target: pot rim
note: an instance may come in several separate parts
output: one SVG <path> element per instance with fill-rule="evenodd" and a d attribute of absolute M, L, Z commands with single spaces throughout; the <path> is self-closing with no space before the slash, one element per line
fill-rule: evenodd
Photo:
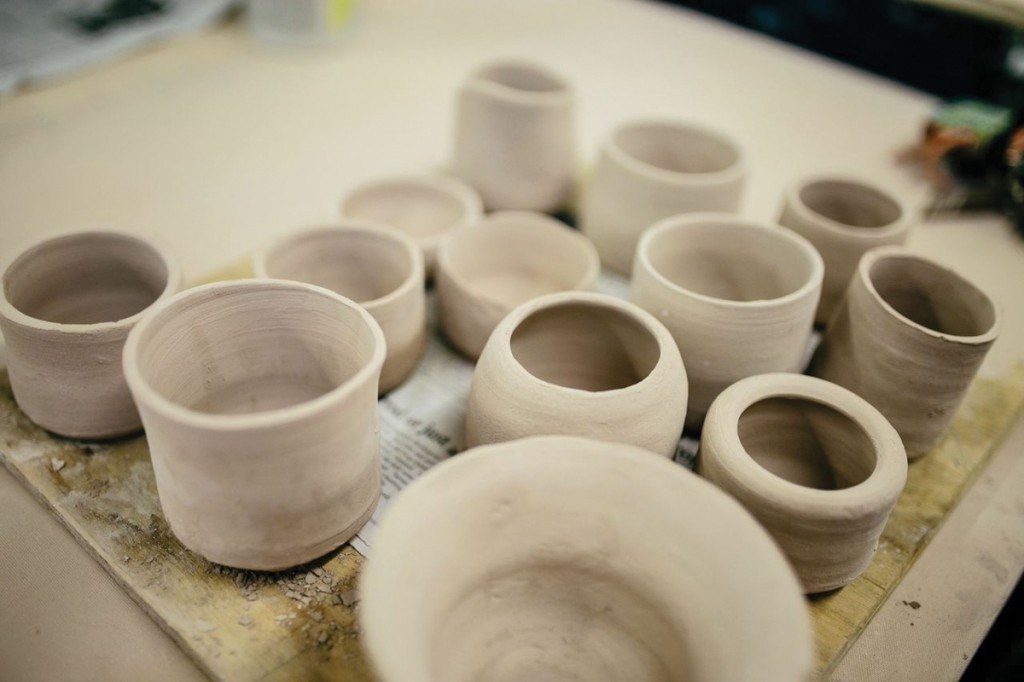
<path fill-rule="evenodd" d="M 379 324 L 362 306 L 326 288 L 294 281 L 275 279 L 242 279 L 215 282 L 187 289 L 153 306 L 128 335 L 122 354 L 122 363 L 126 381 L 136 401 L 157 413 L 162 419 L 196 428 L 221 432 L 234 432 L 277 427 L 304 419 L 339 404 L 382 369 L 385 358 L 385 339 Z M 224 415 L 206 413 L 183 406 L 165 397 L 150 385 L 139 365 L 139 347 L 149 326 L 164 315 L 173 314 L 173 309 L 185 301 L 198 295 L 217 290 L 237 291 L 246 289 L 270 291 L 279 291 L 283 289 L 304 290 L 310 294 L 330 299 L 356 312 L 367 326 L 374 339 L 374 348 L 370 359 L 344 382 L 321 395 L 295 405 L 253 413 Z"/>
<path fill-rule="evenodd" d="M 795 182 L 790 184 L 785 193 L 786 203 L 803 219 L 820 226 L 828 232 L 836 236 L 870 243 L 907 232 L 910 227 L 912 211 L 907 201 L 898 196 L 867 180 L 852 174 L 832 173 L 825 173 L 806 176 Z M 854 186 L 859 189 L 875 193 L 890 201 L 897 207 L 899 214 L 895 220 L 878 227 L 865 227 L 849 225 L 833 219 L 810 208 L 802 199 L 802 192 L 810 186 L 824 183 L 832 183 Z"/>
<path fill-rule="evenodd" d="M 77 335 L 90 335 L 98 332 L 132 328 L 152 308 L 173 295 L 182 287 L 182 269 L 168 247 L 161 239 L 114 229 L 89 229 L 56 232 L 45 237 L 32 240 L 18 248 L 0 261 L 0 316 L 24 327 L 43 331 Z M 23 313 L 8 300 L 4 281 L 10 268 L 18 261 L 32 252 L 55 243 L 89 237 L 132 241 L 156 254 L 166 270 L 166 284 L 156 299 L 143 309 L 128 317 L 118 320 L 84 324 L 80 323 L 60 323 L 43 320 Z"/>
<path fill-rule="evenodd" d="M 780 307 L 805 298 L 822 287 L 825 269 L 823 260 L 819 252 L 807 239 L 787 228 L 774 224 L 743 218 L 733 214 L 713 212 L 676 214 L 660 220 L 643 232 L 637 245 L 636 262 L 661 285 L 678 294 L 721 307 L 747 310 L 761 308 Z M 715 297 L 696 292 L 675 283 L 662 274 L 652 263 L 648 252 L 651 241 L 662 233 L 684 229 L 702 224 L 727 224 L 745 229 L 762 229 L 790 243 L 803 252 L 811 260 L 811 275 L 799 288 L 780 297 L 747 301 L 740 301 Z"/>
<path fill-rule="evenodd" d="M 358 234 L 369 235 L 397 244 L 409 258 L 411 265 L 408 272 L 399 285 L 384 295 L 371 300 L 356 303 L 371 312 L 379 309 L 419 289 L 423 284 L 425 265 L 421 248 L 406 233 L 384 224 L 366 220 L 344 219 L 339 223 L 312 226 L 291 231 L 278 237 L 253 256 L 253 271 L 257 278 L 266 279 L 288 279 L 270 275 L 267 270 L 267 262 L 273 254 L 286 247 L 298 244 L 309 238 L 327 235 L 343 236 L 349 234 Z"/>
<path fill-rule="evenodd" d="M 795 513 L 822 519 L 851 521 L 851 510 L 858 510 L 858 516 L 889 508 L 897 500 L 905 485 L 908 463 L 902 441 L 892 425 L 876 408 L 852 391 L 818 378 L 799 374 L 773 373 L 752 376 L 738 381 L 723 391 L 709 409 L 705 432 L 709 422 L 722 423 L 724 427 L 716 430 L 715 437 L 722 446 L 715 449 L 720 463 L 727 469 L 730 483 L 776 512 L 791 515 Z M 821 405 L 842 415 L 858 426 L 867 437 L 875 454 L 875 465 L 868 477 L 855 485 L 835 490 L 822 490 L 794 483 L 765 469 L 748 453 L 739 436 L 738 423 L 745 411 L 756 403 L 773 398 L 801 399 Z"/>
<path fill-rule="evenodd" d="M 567 79 L 545 65 L 533 60 L 520 58 L 499 58 L 487 62 L 474 69 L 464 83 L 463 87 L 474 90 L 503 101 L 522 106 L 561 107 L 571 104 L 573 97 L 572 89 Z M 513 87 L 486 77 L 486 73 L 497 68 L 514 68 L 534 72 L 558 85 L 557 89 L 548 91 L 532 91 Z"/>
<path fill-rule="evenodd" d="M 699 122 L 664 118 L 645 118 L 634 120 L 618 125 L 605 140 L 604 152 L 619 164 L 642 176 L 673 185 L 694 186 L 716 185 L 739 181 L 747 175 L 747 160 L 742 145 L 728 134 Z M 665 169 L 641 160 L 625 151 L 619 142 L 619 136 L 630 130 L 653 127 L 666 128 L 715 140 L 729 148 L 735 156 L 735 161 L 721 170 L 705 172 L 687 172 Z"/>
<path fill-rule="evenodd" d="M 1002 315 L 999 307 L 991 296 L 982 288 L 953 269 L 930 258 L 912 252 L 904 246 L 891 245 L 874 248 L 864 254 L 858 264 L 857 276 L 873 300 L 895 319 L 929 337 L 946 342 L 964 345 L 982 345 L 993 342 L 999 335 Z M 870 275 L 871 267 L 882 259 L 899 258 L 921 262 L 944 273 L 955 280 L 961 285 L 969 287 L 985 298 L 991 306 L 993 314 L 993 323 L 986 332 L 976 335 L 956 335 L 935 330 L 916 322 L 905 316 L 890 305 L 878 292 Z"/>

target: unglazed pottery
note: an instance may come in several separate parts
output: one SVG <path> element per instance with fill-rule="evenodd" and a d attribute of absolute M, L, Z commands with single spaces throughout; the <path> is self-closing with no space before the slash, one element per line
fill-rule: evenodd
<path fill-rule="evenodd" d="M 600 267 L 596 251 L 587 239 L 557 220 L 531 212 L 506 211 L 488 215 L 478 226 L 462 230 L 452 235 L 439 250 L 436 282 L 439 299 L 442 329 L 447 337 L 460 352 L 473 359 L 478 357 L 491 333 L 500 320 L 518 305 L 539 296 L 560 291 L 589 289 L 594 286 Z"/>
<path fill-rule="evenodd" d="M 820 379 L 795 374 L 768 374 L 743 379 L 726 389 L 713 403 L 704 425 L 698 457 L 700 473 L 735 498 L 762 523 L 789 559 L 808 594 L 845 586 L 861 575 L 870 563 L 889 514 L 901 494 L 907 477 L 907 459 L 899 435 L 878 410 L 852 392 Z"/>
<path fill-rule="evenodd" d="M 422 357 L 426 347 L 426 297 L 423 285 L 423 258 L 417 244 L 399 231 L 349 219 L 338 225 L 314 227 L 290 233 L 259 252 L 254 259 L 254 271 L 257 276 L 306 282 L 327 288 L 358 303 L 370 313 L 379 324 L 384 334 L 387 351 L 380 379 L 379 393 L 385 393 L 401 383 L 414 369 Z"/>
<path fill-rule="evenodd" d="M 911 221 L 911 210 L 898 198 L 866 181 L 842 176 L 822 176 L 805 179 L 788 188 L 778 222 L 807 238 L 821 254 L 825 265 L 825 274 L 820 302 L 815 321 L 825 325 L 844 293 L 861 257 L 866 251 L 878 246 L 905 243 Z"/>
<path fill-rule="evenodd" d="M 581 215 L 581 230 L 594 242 L 604 264 L 623 273 L 630 273 L 638 240 L 643 231 L 659 220 L 678 214 L 697 212 L 734 212 L 738 209 L 747 174 L 743 153 L 737 143 L 721 133 L 698 125 L 673 121 L 642 121 L 625 124 L 613 132 L 604 145 L 594 173 L 585 189 Z"/>
<path fill-rule="evenodd" d="M 385 513 L 361 578 L 361 632 L 370 660 L 382 682 L 518 682 L 525 680 L 748 682 L 805 680 L 812 667 L 812 644 L 808 613 L 794 574 L 769 536 L 735 501 L 680 466 L 636 447 L 565 436 L 546 436 L 476 448 L 440 464 L 406 488 Z"/>
<path fill-rule="evenodd" d="M 665 219 L 645 232 L 639 243 L 630 291 L 631 300 L 658 318 L 674 336 L 687 368 L 690 390 L 686 428 L 698 429 L 710 404 L 721 391 L 738 379 L 769 372 L 801 372 L 823 279 L 823 264 L 820 256 L 807 240 L 788 230 L 723 214 L 699 214 Z"/>
<path fill-rule="evenodd" d="M 602 294 L 573 292 L 548 295 L 525 303 L 504 318 L 491 335 L 475 369 L 466 417 L 466 443 L 470 447 L 536 435 L 563 434 L 636 445 L 670 458 L 675 454 L 682 433 L 688 396 L 686 372 L 675 341 L 662 324 L 637 306 Z"/>
<path fill-rule="evenodd" d="M 0 325 L 6 344 L 7 366 L 15 399 L 23 412 L 41 427 L 65 437 L 100 439 L 130 434 L 141 429 L 140 418 L 124 379 L 120 359 L 126 336 L 149 305 L 176 292 L 181 284 L 181 269 L 165 248 L 147 238 L 114 232 L 93 231 L 68 234 L 42 240 L 6 259 L 0 267 Z"/>
<path fill-rule="evenodd" d="M 854 391 L 880 410 L 899 432 L 909 457 L 914 458 L 926 453 L 938 443 L 951 421 L 981 363 L 998 334 L 999 310 L 984 292 L 949 268 L 899 247 L 881 247 L 865 253 L 811 363 L 811 373 Z"/>
<path fill-rule="evenodd" d="M 415 240 L 423 252 L 426 276 L 432 274 L 439 244 L 451 232 L 478 222 L 482 214 L 482 204 L 479 194 L 470 186 L 454 178 L 427 174 L 386 177 L 363 184 L 350 191 L 341 202 L 342 219 L 366 220 L 387 225 L 405 233 Z"/>
<path fill-rule="evenodd" d="M 379 500 L 380 474 L 377 387 L 386 347 L 380 327 L 363 308 L 327 289 L 292 281 L 254 279 L 211 284 L 188 290 L 155 306 L 133 329 L 124 347 L 125 375 L 143 418 L 164 517 L 183 545 L 216 563 L 245 569 L 278 570 L 311 560 L 349 540 L 369 517 Z"/>
<path fill-rule="evenodd" d="M 542 65 L 519 61 L 502 61 L 483 66 L 470 75 L 458 93 L 455 124 L 453 165 L 455 173 L 479 190 L 487 210 L 526 210 L 553 212 L 566 204 L 574 187 L 574 97 L 567 81 Z"/>

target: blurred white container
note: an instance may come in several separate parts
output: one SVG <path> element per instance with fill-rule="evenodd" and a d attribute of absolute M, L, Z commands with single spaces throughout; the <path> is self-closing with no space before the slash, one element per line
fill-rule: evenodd
<path fill-rule="evenodd" d="M 249 0 L 247 11 L 250 32 L 260 40 L 270 43 L 294 45 L 318 45 L 332 42 L 350 25 L 354 14 L 355 0 Z"/>

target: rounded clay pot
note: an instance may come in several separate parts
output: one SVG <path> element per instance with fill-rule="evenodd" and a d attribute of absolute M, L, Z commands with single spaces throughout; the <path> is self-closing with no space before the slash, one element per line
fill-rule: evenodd
<path fill-rule="evenodd" d="M 650 681 L 790 681 L 805 680 L 812 667 L 812 643 L 808 612 L 794 574 L 769 536 L 735 501 L 680 466 L 636 447 L 565 436 L 546 436 L 476 448 L 438 465 L 406 488 L 385 513 L 360 581 L 362 640 L 381 682 L 519 682 L 523 680 Z"/>
<path fill-rule="evenodd" d="M 257 277 L 293 280 L 322 286 L 358 303 L 372 315 L 383 330 L 387 351 L 380 379 L 379 393 L 383 394 L 404 381 L 420 362 L 426 347 L 426 296 L 423 284 L 423 257 L 418 247 L 410 238 L 395 230 L 351 220 L 338 225 L 315 227 L 289 233 L 254 256 L 254 271 Z"/>
<path fill-rule="evenodd" d="M 155 302 L 176 292 L 181 286 L 181 269 L 164 247 L 147 238 L 114 232 L 88 231 L 44 239 L 4 260 L 0 268 L 0 326 L 6 342 L 6 360 L 14 396 L 21 410 L 35 423 L 62 436 L 86 439 L 104 439 L 130 434 L 142 428 L 139 415 L 124 379 L 120 359 L 126 337 L 146 309 Z"/>
<path fill-rule="evenodd" d="M 727 388 L 713 403 L 704 425 L 698 459 L 700 474 L 737 499 L 770 532 L 793 566 L 808 594 L 839 588 L 855 580 L 871 562 L 885 524 L 907 481 L 907 458 L 898 434 L 880 412 L 852 392 L 820 379 L 795 374 L 767 374 L 744 379 Z"/>
<path fill-rule="evenodd" d="M 901 244 L 906 241 L 911 221 L 911 210 L 896 197 L 882 189 L 862 180 L 837 176 L 824 176 L 805 179 L 789 188 L 785 195 L 779 223 L 802 235 L 812 243 L 822 256 L 825 266 L 825 273 L 821 298 L 816 315 L 816 323 L 827 323 L 855 271 L 861 256 L 870 249 L 882 245 Z"/>
<path fill-rule="evenodd" d="M 593 241 L 604 264 L 627 275 L 632 267 L 638 239 L 643 231 L 659 220 L 678 214 L 697 212 L 734 212 L 738 209 L 747 174 L 743 152 L 736 142 L 719 132 L 697 125 L 672 121 L 642 121 L 625 124 L 614 131 L 605 143 L 595 170 L 585 190 L 580 223 L 581 230 Z"/>
<path fill-rule="evenodd" d="M 771 372 L 801 372 L 823 279 L 823 263 L 811 243 L 790 231 L 724 214 L 698 214 L 665 219 L 646 231 L 639 242 L 630 293 L 631 300 L 663 322 L 675 338 L 687 368 L 690 390 L 686 428 L 698 429 L 710 404 L 721 391 L 741 378 Z"/>
<path fill-rule="evenodd" d="M 466 443 L 470 447 L 536 435 L 563 434 L 636 445 L 669 458 L 675 454 L 682 433 L 688 395 L 686 373 L 677 346 L 666 328 L 653 317 L 632 304 L 603 294 L 570 292 L 549 295 L 524 303 L 503 319 L 488 340 L 474 373 L 466 417 Z"/>
<path fill-rule="evenodd" d="M 386 347 L 380 327 L 363 308 L 331 291 L 299 282 L 254 279 L 210 284 L 188 290 L 155 306 L 133 329 L 124 348 L 125 375 L 143 417 L 163 513 L 174 533 L 185 546 L 216 563 L 245 569 L 279 570 L 312 560 L 350 539 L 370 516 L 379 499 L 380 475 L 377 387 Z"/>
<path fill-rule="evenodd" d="M 464 229 L 452 235 L 441 247 L 438 258 L 437 285 L 442 328 L 446 336 L 461 353 L 473 359 L 478 357 L 491 333 L 501 319 L 517 306 L 536 297 L 561 291 L 590 289 L 595 285 L 600 266 L 595 248 L 585 237 L 553 218 L 530 212 L 498 212 L 483 219 L 477 227 Z"/>
<path fill-rule="evenodd" d="M 454 140 L 454 172 L 478 190 L 488 210 L 528 210 L 552 213 L 567 204 L 574 187 L 575 154 L 574 125 L 574 96 L 567 82 L 560 76 L 540 65 L 521 61 L 503 61 L 485 65 L 469 76 L 458 93 Z"/>
<path fill-rule="evenodd" d="M 910 458 L 925 454 L 938 443 L 951 421 L 981 363 L 998 334 L 1000 311 L 985 293 L 951 269 L 899 247 L 881 247 L 865 253 L 843 299 L 836 310 L 811 363 L 810 373 L 854 391 L 880 410 L 898 431 Z"/>
<path fill-rule="evenodd" d="M 438 245 L 453 231 L 477 223 L 482 215 L 482 202 L 475 189 L 456 179 L 434 175 L 408 175 L 383 178 L 363 184 L 350 191 L 341 202 L 341 215 L 343 219 L 367 220 L 387 225 L 408 234 L 421 248 L 425 261 L 425 275 L 430 276 L 433 272 Z"/>

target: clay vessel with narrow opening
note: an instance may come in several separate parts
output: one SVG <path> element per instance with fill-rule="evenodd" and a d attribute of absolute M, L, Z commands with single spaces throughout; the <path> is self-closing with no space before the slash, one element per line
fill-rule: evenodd
<path fill-rule="evenodd" d="M 541 65 L 523 61 L 500 61 L 483 66 L 470 75 L 458 93 L 455 125 L 453 166 L 455 173 L 479 191 L 488 210 L 528 210 L 552 213 L 567 204 L 574 187 L 574 95 L 565 79 Z"/>
<path fill-rule="evenodd" d="M 644 233 L 638 248 L 630 295 L 632 300 L 664 323 L 675 339 L 686 364 L 690 390 L 686 429 L 698 429 L 710 404 L 721 391 L 739 379 L 768 372 L 801 372 L 805 361 L 823 276 L 822 259 L 808 241 L 788 230 L 723 214 L 696 214 L 667 218 Z"/>
<path fill-rule="evenodd" d="M 361 633 L 371 662 L 381 682 L 520 682 L 524 680 L 561 680 L 662 682 L 763 681 L 795 682 L 808 678 L 812 663 L 812 639 L 808 611 L 791 568 L 765 531 L 734 500 L 682 467 L 635 446 L 548 435 L 475 448 L 437 466 L 408 486 L 386 511 L 361 578 Z"/>
<path fill-rule="evenodd" d="M 604 264 L 622 273 L 630 273 L 638 240 L 643 231 L 659 220 L 678 214 L 711 211 L 732 213 L 738 209 L 747 174 L 743 153 L 737 143 L 719 132 L 695 124 L 672 121 L 641 121 L 626 124 L 615 130 L 604 144 L 597 166 L 584 191 L 580 228 L 594 243 Z"/>
<path fill-rule="evenodd" d="M 816 314 L 816 323 L 826 324 L 847 287 L 863 254 L 874 247 L 905 243 L 912 218 L 910 208 L 893 195 L 867 181 L 839 176 L 822 176 L 804 179 L 789 188 L 785 195 L 779 223 L 802 235 L 815 246 L 823 258 L 825 270 L 821 299 Z"/>
<path fill-rule="evenodd" d="M 260 251 L 254 258 L 254 271 L 257 277 L 294 280 L 322 286 L 355 301 L 368 311 L 380 325 L 385 337 L 387 352 L 380 379 L 379 393 L 386 393 L 406 379 L 418 364 L 426 348 L 426 299 L 423 283 L 423 257 L 418 247 L 409 237 L 394 229 L 350 219 L 338 225 L 314 227 L 289 233 Z"/>
<path fill-rule="evenodd" d="M 999 332 L 999 310 L 982 290 L 947 267 L 899 247 L 881 247 L 865 253 L 811 363 L 810 373 L 853 390 L 881 411 L 899 432 L 910 458 L 920 457 L 936 446 L 952 420 L 982 362 Z"/>
<path fill-rule="evenodd" d="M 244 569 L 279 570 L 309 561 L 348 541 L 369 517 L 379 500 L 380 476 L 377 387 L 386 347 L 379 325 L 361 306 L 327 289 L 292 281 L 254 279 L 205 285 L 184 292 L 155 306 L 133 329 L 124 347 L 124 372 L 145 425 L 161 506 L 172 531 L 186 547 L 217 563 Z"/>
<path fill-rule="evenodd" d="M 114 232 L 91 231 L 68 234 L 42 240 L 6 259 L 0 269 L 0 325 L 6 344 L 6 360 L 14 396 L 21 410 L 38 425 L 62 436 L 86 439 L 104 439 L 130 434 L 142 428 L 139 415 L 124 379 L 120 359 L 126 337 L 146 309 L 155 302 L 176 292 L 181 286 L 181 269 L 164 247 L 148 238 Z"/>
<path fill-rule="evenodd" d="M 439 245 L 451 232 L 477 223 L 482 215 L 482 203 L 479 195 L 472 187 L 454 178 L 426 174 L 422 175 L 406 175 L 382 178 L 357 186 L 342 198 L 340 211 L 342 219 L 364 220 L 383 224 L 404 232 L 418 244 L 424 256 L 426 277 L 432 275 Z"/>
<path fill-rule="evenodd" d="M 795 374 L 766 374 L 741 380 L 724 391 L 713 403 L 704 425 L 698 457 L 699 472 L 746 507 L 771 534 L 794 567 L 807 593 L 821 592 L 846 585 L 861 575 L 870 563 L 889 514 L 903 490 L 907 474 L 907 458 L 898 434 L 880 412 L 852 392 L 820 379 Z"/>
<path fill-rule="evenodd" d="M 563 434 L 636 445 L 670 458 L 676 453 L 682 431 L 688 396 L 686 373 L 675 341 L 662 324 L 637 306 L 602 294 L 570 292 L 548 295 L 523 304 L 503 319 L 489 339 L 475 369 L 466 416 L 466 444 L 470 447 L 536 435 Z"/>
<path fill-rule="evenodd" d="M 492 214 L 483 219 L 478 226 L 456 232 L 441 247 L 438 258 L 437 285 L 442 329 L 447 337 L 461 353 L 473 359 L 478 357 L 491 333 L 501 319 L 517 306 L 538 296 L 561 291 L 591 289 L 595 284 L 600 266 L 595 248 L 585 237 L 555 219 L 532 212 L 507 211 Z"/>

